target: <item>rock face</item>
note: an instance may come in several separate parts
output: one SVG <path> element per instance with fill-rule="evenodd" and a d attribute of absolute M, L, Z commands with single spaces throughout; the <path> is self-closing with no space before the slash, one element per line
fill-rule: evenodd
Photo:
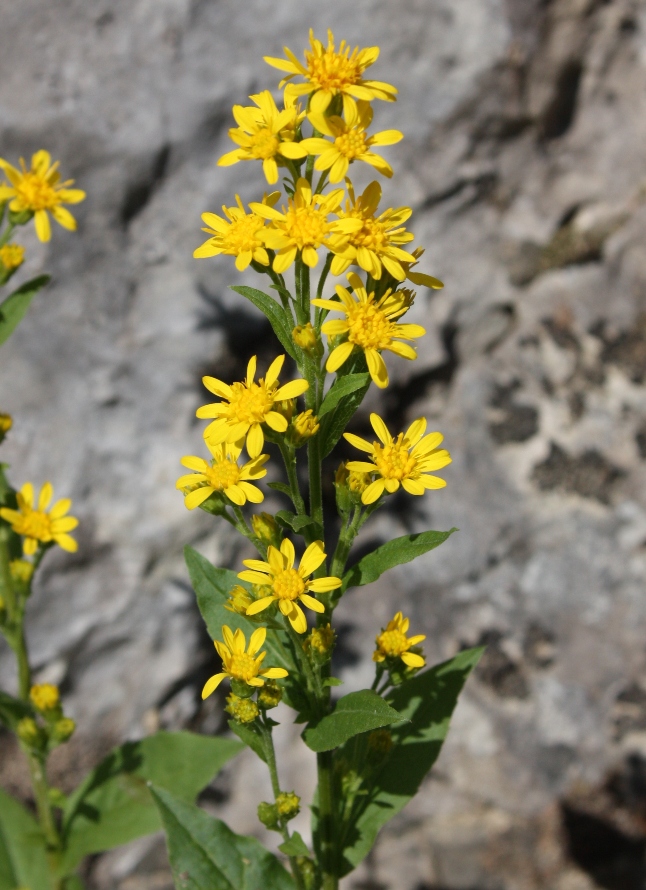
<path fill-rule="evenodd" d="M 58 493 L 71 495 L 81 522 L 79 555 L 49 555 L 30 613 L 29 641 L 40 678 L 60 683 L 82 733 L 54 763 L 56 777 L 66 787 L 112 743 L 163 726 L 218 730 L 222 704 L 199 708 L 197 692 L 214 661 L 183 568 L 182 547 L 187 541 L 222 564 L 238 565 L 242 554 L 229 534 L 207 515 L 187 514 L 174 487 L 181 455 L 200 451 L 201 427 L 192 419 L 205 394 L 198 379 L 206 371 L 234 380 L 254 352 L 265 362 L 277 352 L 263 319 L 226 288 L 240 280 L 228 259 L 193 261 L 202 211 L 257 197 L 264 187 L 260 170 L 245 164 L 217 169 L 215 159 L 229 148 L 230 105 L 277 83 L 261 56 L 304 47 L 309 27 L 383 50 L 375 75 L 401 87 L 397 105 L 377 104 L 375 123 L 404 130 L 407 139 L 389 152 L 397 175 L 384 186 L 385 201 L 415 207 L 411 228 L 427 250 L 423 268 L 447 282 L 440 295 L 420 294 L 411 315 L 430 330 L 417 362 L 393 365 L 393 385 L 384 393 L 371 392 L 355 430 L 365 431 L 368 411 L 378 407 L 394 429 L 422 414 L 443 433 L 454 458 L 446 489 L 412 501 L 398 496 L 365 532 L 364 543 L 426 528 L 461 528 L 442 548 L 344 599 L 338 666 L 348 690 L 366 683 L 374 635 L 399 607 L 428 635 L 427 654 L 437 662 L 466 645 L 487 643 L 487 652 L 458 709 L 449 741 L 423 793 L 385 832 L 367 863 L 344 887 L 407 890 L 636 890 L 643 886 L 646 800 L 646 463 L 646 164 L 646 6 L 639 0 L 436 0 L 296 2 L 181 0 L 48 3 L 25 0 L 0 10 L 0 151 L 10 161 L 46 145 L 90 197 L 79 209 L 79 234 L 57 233 L 46 249 L 28 235 L 25 277 L 47 267 L 55 276 L 1 356 L 0 408 L 15 415 L 15 428 L 2 452 L 15 482 L 52 480 Z M 172 887 L 159 839 L 152 838 L 92 862 L 87 883 L 96 889 Z M 240 831 L 257 832 L 255 789 L 267 781 L 250 756 L 221 777 L 208 802 Z M 293 727 L 284 726 L 283 747 L 291 752 L 286 782 L 302 789 L 306 761 Z M 0 738 L 2 784 L 25 794 L 18 758 L 7 738 Z M 12 683 L 10 654 L 0 648 L 1 677 Z"/>

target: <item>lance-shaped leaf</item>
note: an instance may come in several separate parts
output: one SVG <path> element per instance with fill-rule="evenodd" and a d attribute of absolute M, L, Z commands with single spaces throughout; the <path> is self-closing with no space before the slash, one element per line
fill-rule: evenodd
<path fill-rule="evenodd" d="M 45 839 L 37 823 L 19 802 L 0 790 L 0 890 L 15 890 L 20 887 L 38 888 L 38 890 L 49 890 L 52 886 L 46 851 Z"/>
<path fill-rule="evenodd" d="M 351 587 L 366 585 L 376 580 L 386 571 L 398 565 L 404 564 L 437 547 L 445 541 L 457 529 L 453 528 L 447 532 L 429 531 L 401 536 L 386 543 L 364 557 L 344 574 L 342 592 Z"/>
<path fill-rule="evenodd" d="M 203 736 L 187 732 L 161 732 L 137 742 L 129 742 L 114 750 L 84 781 L 68 799 L 63 814 L 63 835 L 65 846 L 63 870 L 72 870 L 86 855 L 113 848 L 160 829 L 158 812 L 146 784 L 152 781 L 184 800 L 192 802 L 200 791 L 209 784 L 225 763 L 243 748 L 242 744 L 235 740 Z"/>
<path fill-rule="evenodd" d="M 369 852 L 381 828 L 400 811 L 417 792 L 423 780 L 437 759 L 449 727 L 449 722 L 466 679 L 481 657 L 483 648 L 463 651 L 451 660 L 415 676 L 394 689 L 388 697 L 389 703 L 408 721 L 392 728 L 394 746 L 384 763 L 371 776 L 365 755 L 366 745 L 361 745 L 358 738 L 347 743 L 335 756 L 340 762 L 344 760 L 359 774 L 365 774 L 363 789 L 368 792 L 356 795 L 350 818 L 341 829 L 340 859 L 341 875 L 346 874 L 355 868 Z"/>
<path fill-rule="evenodd" d="M 370 378 L 368 373 L 359 373 L 357 374 L 349 374 L 343 377 L 338 378 L 327 393 L 321 405 L 317 415 L 320 418 L 336 408 L 339 402 L 342 398 L 362 389 L 368 387 Z"/>
<path fill-rule="evenodd" d="M 246 286 L 231 286 L 232 290 L 243 296 L 255 305 L 266 316 L 282 346 L 293 359 L 297 361 L 297 355 L 292 335 L 292 331 L 294 326 L 293 321 L 278 302 L 270 296 L 254 288 Z"/>
<path fill-rule="evenodd" d="M 275 856 L 269 852 L 254 838 L 236 835 L 221 820 L 215 819 L 199 808 L 182 802 L 163 789 L 152 786 L 151 791 L 160 812 L 166 834 L 168 853 L 177 890 L 264 890 L 295 890 L 294 882 Z"/>
<path fill-rule="evenodd" d="M 331 452 L 345 430 L 350 420 L 363 400 L 370 384 L 370 378 L 367 372 L 367 365 L 363 353 L 358 353 L 345 363 L 337 373 L 337 378 L 330 392 L 336 387 L 342 385 L 342 381 L 350 377 L 355 378 L 361 376 L 365 377 L 364 384 L 342 396 L 335 408 L 327 413 L 322 420 L 319 434 L 321 442 L 321 454 L 324 458 Z"/>
<path fill-rule="evenodd" d="M 25 283 L 4 300 L 0 305 L 0 346 L 8 339 L 25 315 L 33 298 L 50 280 L 50 275 L 41 275 Z"/>
<path fill-rule="evenodd" d="M 398 722 L 402 719 L 401 715 L 376 693 L 369 689 L 351 693 L 341 698 L 332 713 L 322 718 L 316 725 L 308 727 L 302 735 L 309 748 L 316 752 L 328 751 L 338 747 L 354 736 L 375 729 Z"/>

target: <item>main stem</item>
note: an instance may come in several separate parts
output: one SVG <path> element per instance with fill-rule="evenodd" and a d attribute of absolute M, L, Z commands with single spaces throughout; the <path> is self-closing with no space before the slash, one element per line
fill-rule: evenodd
<path fill-rule="evenodd" d="M 334 836 L 335 805 L 334 801 L 332 768 L 333 770 L 332 751 L 317 753 L 319 819 L 322 875 L 323 875 L 322 890 L 338 890 L 338 878 L 336 874 L 336 856 Z"/>

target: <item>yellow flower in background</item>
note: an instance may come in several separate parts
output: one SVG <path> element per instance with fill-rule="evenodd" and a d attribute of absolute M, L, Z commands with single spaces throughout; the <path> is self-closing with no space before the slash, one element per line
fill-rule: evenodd
<path fill-rule="evenodd" d="M 393 174 L 392 168 L 382 157 L 371 150 L 374 146 L 384 146 L 396 144 L 404 137 L 399 130 L 385 130 L 370 136 L 366 132 L 372 120 L 373 114 L 371 106 L 366 101 L 361 101 L 351 109 L 345 120 L 337 115 L 326 117 L 320 113 L 312 112 L 308 117 L 315 129 L 332 138 L 332 143 L 320 137 L 313 137 L 302 140 L 300 144 L 308 153 L 319 156 L 314 166 L 319 171 L 330 170 L 329 178 L 331 183 L 340 183 L 344 178 L 352 161 L 361 161 L 371 165 L 389 179 Z"/>
<path fill-rule="evenodd" d="M 371 424 L 380 441 L 371 443 L 351 433 L 344 433 L 344 438 L 357 448 L 370 454 L 373 463 L 361 461 L 350 461 L 345 465 L 349 471 L 378 474 L 377 478 L 364 490 L 361 500 L 366 505 L 377 500 L 384 492 L 393 493 L 401 486 L 410 494 L 421 495 L 428 489 L 438 489 L 446 486 L 446 480 L 428 474 L 452 463 L 448 450 L 438 448 L 444 438 L 438 431 L 424 436 L 427 423 L 423 417 L 415 420 L 405 433 L 399 433 L 396 438 L 392 437 L 383 420 L 373 412 L 370 416 Z"/>
<path fill-rule="evenodd" d="M 223 671 L 211 677 L 206 683 L 202 691 L 202 700 L 206 698 L 213 693 L 223 680 L 228 677 L 233 680 L 242 681 L 253 687 L 263 687 L 265 679 L 277 679 L 286 677 L 288 673 L 284 668 L 269 668 L 261 671 L 262 664 L 267 652 L 258 654 L 266 639 L 266 628 L 258 628 L 251 635 L 248 648 L 246 646 L 246 639 L 244 633 L 239 629 L 233 633 L 229 627 L 224 624 L 222 631 L 224 642 L 214 641 L 214 645 L 223 662 Z"/>
<path fill-rule="evenodd" d="M 313 611 L 320 613 L 325 611 L 324 605 L 310 595 L 309 591 L 317 593 L 328 592 L 341 586 L 341 579 L 331 576 L 308 581 L 304 580 L 319 568 L 326 558 L 323 543 L 318 540 L 309 545 L 303 555 L 298 569 L 294 569 L 295 551 L 292 542 L 288 539 L 283 539 L 279 550 L 272 546 L 268 547 L 267 562 L 253 559 L 243 560 L 243 564 L 250 570 L 237 574 L 240 579 L 256 584 L 266 585 L 271 588 L 271 594 L 256 601 L 247 610 L 247 615 L 255 615 L 277 602 L 281 613 L 288 618 L 294 630 L 303 634 L 307 629 L 307 621 L 298 601 Z"/>
<path fill-rule="evenodd" d="M 229 130 L 229 137 L 240 147 L 220 157 L 218 166 L 229 166 L 240 161 L 262 160 L 264 173 L 268 183 L 273 185 L 278 179 L 278 164 L 280 156 L 293 159 L 305 158 L 308 153 L 293 141 L 296 126 L 300 117 L 297 105 L 286 96 L 284 110 L 279 111 L 270 92 L 266 90 L 259 94 L 250 96 L 256 107 L 233 106 L 233 114 L 238 126 Z"/>
<path fill-rule="evenodd" d="M 335 372 L 344 364 L 356 347 L 364 352 L 371 377 L 378 387 L 385 388 L 389 381 L 387 368 L 379 351 L 387 350 L 409 360 L 415 359 L 418 355 L 410 345 L 399 342 L 396 338 L 408 340 L 423 336 L 426 332 L 422 326 L 415 324 L 398 324 L 394 321 L 405 312 L 411 303 L 407 292 L 398 297 L 398 292 L 392 293 L 389 289 L 381 298 L 376 298 L 374 293 L 368 294 L 359 276 L 349 272 L 348 279 L 353 289 L 352 295 L 344 286 L 337 285 L 336 290 L 341 302 L 322 299 L 312 299 L 312 304 L 325 309 L 342 312 L 346 315 L 346 319 L 326 321 L 321 328 L 322 332 L 330 337 L 347 335 L 347 339 L 330 352 L 325 368 L 330 372 Z"/>
<path fill-rule="evenodd" d="M 306 379 L 296 379 L 280 387 L 277 380 L 285 358 L 282 354 L 272 362 L 264 379 L 254 382 L 258 357 L 253 356 L 248 363 L 246 380 L 229 385 L 213 377 L 203 377 L 204 387 L 225 401 L 202 406 L 196 413 L 199 419 L 217 418 L 204 430 L 204 439 L 214 445 L 229 442 L 238 442 L 246 437 L 246 447 L 251 458 L 257 458 L 261 453 L 264 443 L 262 424 L 266 424 L 275 432 L 286 432 L 289 422 L 276 409 L 276 403 L 302 395 L 309 388 Z"/>
<path fill-rule="evenodd" d="M 4 413 L 0 413 L 0 434 L 4 434 L 10 431 L 13 425 L 13 419 L 11 415 Z"/>
<path fill-rule="evenodd" d="M 264 61 L 288 75 L 281 82 L 281 87 L 295 76 L 303 76 L 307 82 L 299 84 L 290 83 L 286 95 L 295 96 L 311 95 L 309 110 L 324 113 L 335 96 L 342 95 L 345 116 L 355 107 L 355 99 L 369 101 L 379 99 L 394 102 L 398 91 L 394 86 L 383 82 L 363 79 L 363 74 L 379 57 L 379 47 L 370 47 L 359 50 L 356 46 L 351 52 L 349 44 L 342 40 L 337 51 L 332 31 L 328 29 L 328 44 L 326 48 L 315 36 L 310 29 L 310 50 L 305 50 L 304 66 L 288 48 L 284 47 L 287 59 L 264 56 Z"/>
<path fill-rule="evenodd" d="M 46 544 L 53 541 L 68 552 L 75 552 L 78 547 L 77 541 L 67 533 L 77 527 L 78 519 L 66 515 L 71 506 L 71 500 L 66 498 L 57 501 L 49 513 L 45 512 L 53 496 L 53 487 L 48 481 L 42 487 L 36 508 L 34 510 L 34 491 L 31 483 L 25 483 L 17 494 L 18 510 L 0 507 L 0 517 L 10 524 L 14 532 L 24 537 L 23 549 L 26 555 L 34 555 L 40 543 Z"/>
<path fill-rule="evenodd" d="M 0 261 L 6 270 L 9 271 L 16 269 L 24 262 L 25 253 L 25 249 L 22 245 L 14 244 L 6 244 L 0 248 Z"/>
<path fill-rule="evenodd" d="M 361 222 L 353 218 L 329 221 L 328 216 L 339 209 L 343 195 L 343 189 L 337 189 L 325 195 L 313 195 L 311 186 L 305 178 L 299 178 L 293 198 L 288 198 L 288 208 L 283 207 L 282 212 L 265 204 L 253 203 L 249 205 L 253 212 L 269 220 L 271 224 L 264 233 L 265 246 L 277 252 L 273 264 L 274 271 L 281 274 L 292 264 L 300 251 L 304 263 L 310 267 L 315 267 L 318 262 L 317 249 L 325 245 L 331 236 L 336 236 L 336 241 L 340 244 L 345 244 L 344 240 L 350 232 L 355 231 L 361 227 Z"/>
<path fill-rule="evenodd" d="M 359 198 L 355 200 L 352 185 L 348 183 L 349 200 L 346 204 L 346 210 L 338 214 L 341 221 L 358 220 L 362 224 L 344 238 L 332 238 L 327 246 L 336 254 L 331 265 L 332 275 L 340 275 L 352 264 L 358 265 L 376 280 L 381 279 L 383 268 L 398 281 L 406 279 L 406 272 L 402 263 L 415 263 L 415 256 L 399 246 L 414 241 L 414 235 L 406 231 L 403 225 L 412 215 L 412 208 L 404 207 L 387 210 L 376 216 L 382 188 L 375 180 L 367 187 Z"/>
<path fill-rule="evenodd" d="M 383 662 L 386 658 L 399 657 L 407 667 L 420 668 L 426 664 L 423 656 L 409 650 L 426 639 L 426 635 L 417 635 L 409 638 L 405 637 L 410 625 L 409 618 L 404 618 L 401 610 L 394 617 L 380 635 L 376 637 L 376 649 L 373 655 L 373 662 Z"/>
<path fill-rule="evenodd" d="M 55 710 L 60 704 L 59 690 L 55 685 L 49 684 L 39 684 L 31 687 L 29 695 L 31 702 L 37 710 L 44 712 Z"/>
<path fill-rule="evenodd" d="M 232 503 L 242 506 L 248 501 L 258 504 L 264 500 L 264 494 L 250 481 L 256 481 L 266 476 L 267 471 L 263 467 L 270 455 L 263 454 L 239 467 L 237 462 L 242 449 L 237 443 L 230 443 L 214 445 L 207 440 L 206 444 L 213 458 L 211 462 L 195 456 L 186 456 L 181 459 L 181 465 L 194 471 L 177 479 L 176 488 L 185 492 L 185 506 L 190 510 L 196 508 L 215 492 L 222 492 Z"/>
<path fill-rule="evenodd" d="M 16 168 L 0 157 L 0 167 L 4 172 L 10 184 L 0 184 L 0 203 L 9 200 L 9 209 L 14 212 L 33 211 L 36 232 L 40 241 L 47 242 L 51 239 L 51 229 L 48 213 L 64 228 L 75 232 L 77 225 L 73 215 L 61 204 L 77 204 L 86 198 L 84 190 L 68 188 L 74 181 L 61 182 L 58 170 L 59 161 L 52 164 L 49 152 L 41 149 L 32 156 L 31 169 L 27 170 L 23 158 L 20 159 L 21 169 Z"/>
<path fill-rule="evenodd" d="M 213 236 L 194 251 L 193 258 L 206 258 L 221 254 L 236 256 L 236 268 L 243 272 L 253 260 L 264 266 L 269 266 L 269 257 L 264 246 L 264 233 L 266 219 L 254 213 L 246 213 L 240 197 L 235 195 L 237 206 L 233 207 L 222 206 L 224 218 L 210 212 L 202 213 L 202 219 L 207 225 L 202 230 Z M 273 206 L 280 196 L 279 191 L 263 197 L 262 205 Z"/>

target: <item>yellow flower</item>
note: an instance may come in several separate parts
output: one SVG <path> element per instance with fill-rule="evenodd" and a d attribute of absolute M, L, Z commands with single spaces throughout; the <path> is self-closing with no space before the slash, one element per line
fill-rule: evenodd
<path fill-rule="evenodd" d="M 367 187 L 359 198 L 355 200 L 352 186 L 348 184 L 350 199 L 346 204 L 346 210 L 338 214 L 341 222 L 360 221 L 360 226 L 353 230 L 343 229 L 347 236 L 331 238 L 327 246 L 336 254 L 331 265 L 332 275 L 340 275 L 352 264 L 358 265 L 372 276 L 375 281 L 381 279 L 383 268 L 399 282 L 407 278 L 403 263 L 415 263 L 414 255 L 402 249 L 400 245 L 413 241 L 415 236 L 402 226 L 412 215 L 412 208 L 404 207 L 387 210 L 376 216 L 378 205 L 381 198 L 381 187 L 375 180 Z"/>
<path fill-rule="evenodd" d="M 280 540 L 279 528 L 278 524 L 273 516 L 265 512 L 261 512 L 260 514 L 256 514 L 251 517 L 251 523 L 254 534 L 265 544 L 269 544 L 276 540 Z"/>
<path fill-rule="evenodd" d="M 10 431 L 13 425 L 13 420 L 11 415 L 4 413 L 0 413 L 0 434 L 4 434 Z"/>
<path fill-rule="evenodd" d="M 304 264 L 314 268 L 318 262 L 317 249 L 327 244 L 329 238 L 335 235 L 335 243 L 342 249 L 348 234 L 361 228 L 361 221 L 351 217 L 329 221 L 328 216 L 339 209 L 343 194 L 343 189 L 336 189 L 326 195 L 313 195 L 311 186 L 305 178 L 298 178 L 294 197 L 288 199 L 288 207 L 279 211 L 264 204 L 250 203 L 250 208 L 259 215 L 270 220 L 271 224 L 264 233 L 264 240 L 267 247 L 277 252 L 273 264 L 274 271 L 281 274 L 292 264 L 300 251 Z"/>
<path fill-rule="evenodd" d="M 300 797 L 293 792 L 280 792 L 276 798 L 276 806 L 279 816 L 287 820 L 293 819 L 300 811 Z"/>
<path fill-rule="evenodd" d="M 251 723 L 256 719 L 259 714 L 259 709 L 257 703 L 248 698 L 241 698 L 232 692 L 227 698 L 227 706 L 225 709 L 234 719 L 241 723 L 246 724 Z"/>
<path fill-rule="evenodd" d="M 258 694 L 257 697 L 258 704 L 265 709 L 270 709 L 276 707 L 281 702 L 283 694 L 280 686 L 275 681 L 269 680 Z"/>
<path fill-rule="evenodd" d="M 279 387 L 278 378 L 285 356 L 281 355 L 272 362 L 264 379 L 254 382 L 257 360 L 254 355 L 248 363 L 246 380 L 229 385 L 213 377 L 203 377 L 204 387 L 225 401 L 202 406 L 196 413 L 199 419 L 217 418 L 204 430 L 204 439 L 214 444 L 238 442 L 246 437 L 246 447 L 251 458 L 259 457 L 264 444 L 263 423 L 278 433 L 287 431 L 288 421 L 276 409 L 276 403 L 302 395 L 309 388 L 305 379 L 294 380 Z"/>
<path fill-rule="evenodd" d="M 304 443 L 318 432 L 320 428 L 320 424 L 318 419 L 311 409 L 307 410 L 299 414 L 293 421 L 289 434 L 290 441 L 298 447 L 302 446 Z"/>
<path fill-rule="evenodd" d="M 380 635 L 375 638 L 377 647 L 373 655 L 373 661 L 382 662 L 387 658 L 399 657 L 407 667 L 422 668 L 425 664 L 424 657 L 409 650 L 427 638 L 425 635 L 417 635 L 409 638 L 405 637 L 410 623 L 408 618 L 404 618 L 401 610 L 394 617 Z"/>
<path fill-rule="evenodd" d="M 225 219 L 211 212 L 202 213 L 202 220 L 208 225 L 201 230 L 213 235 L 193 252 L 193 258 L 204 258 L 222 254 L 236 257 L 235 266 L 240 271 L 246 269 L 253 260 L 262 265 L 269 266 L 269 257 L 264 246 L 264 232 L 266 219 L 254 213 L 246 213 L 240 197 L 236 195 L 237 206 L 227 208 L 224 204 L 222 208 Z M 263 197 L 262 205 L 273 206 L 281 195 L 278 191 Z"/>
<path fill-rule="evenodd" d="M 346 175 L 350 164 L 354 161 L 361 161 L 371 165 L 388 178 L 392 177 L 393 171 L 389 164 L 379 155 L 370 150 L 375 146 L 384 146 L 396 144 L 404 137 L 399 130 L 385 130 L 368 137 L 366 132 L 371 123 L 373 114 L 371 106 L 366 101 L 361 101 L 350 111 L 345 120 L 335 115 L 326 118 L 323 114 L 314 112 L 309 115 L 309 119 L 315 129 L 332 138 L 332 143 L 320 137 L 313 137 L 302 140 L 300 144 L 310 154 L 319 155 L 314 168 L 320 171 L 330 170 L 329 178 L 331 183 L 341 182 Z"/>
<path fill-rule="evenodd" d="M 375 99 L 395 101 L 397 90 L 392 85 L 378 81 L 364 80 L 363 75 L 366 69 L 376 61 L 379 55 L 379 47 L 371 47 L 360 50 L 356 46 L 351 53 L 349 45 L 342 41 L 336 51 L 333 33 L 329 29 L 327 47 L 314 37 L 314 32 L 310 30 L 310 40 L 311 50 L 305 50 L 305 64 L 304 66 L 286 46 L 284 50 L 288 60 L 264 56 L 266 63 L 288 74 L 281 82 L 281 87 L 295 76 L 301 75 L 307 80 L 304 84 L 290 84 L 287 93 L 292 96 L 311 95 L 310 110 L 323 113 L 336 95 L 342 95 L 345 115 L 354 107 L 356 99 L 371 101 Z"/>
<path fill-rule="evenodd" d="M 278 165 L 281 156 L 293 159 L 305 158 L 308 153 L 293 141 L 295 128 L 301 116 L 293 99 L 286 95 L 284 110 L 279 111 L 270 92 L 266 90 L 259 94 L 250 96 L 257 107 L 233 106 L 233 114 L 239 127 L 229 129 L 229 137 L 240 147 L 220 157 L 218 166 L 229 166 L 240 161 L 262 160 L 264 173 L 268 183 L 273 185 L 278 179 Z"/>
<path fill-rule="evenodd" d="M 248 607 L 254 600 L 248 591 L 240 585 L 235 585 L 228 594 L 229 600 L 223 605 L 227 610 L 240 615 L 246 615 L 246 611 Z"/>
<path fill-rule="evenodd" d="M 226 625 L 222 627 L 224 642 L 214 641 L 214 645 L 223 662 L 223 671 L 211 677 L 206 683 L 202 691 L 202 698 L 205 699 L 213 693 L 225 677 L 244 682 L 253 687 L 262 687 L 265 682 L 263 678 L 272 679 L 285 678 L 288 672 L 282 668 L 269 668 L 261 671 L 262 663 L 266 655 L 266 651 L 258 654 L 266 639 L 266 628 L 258 628 L 251 635 L 248 648 L 246 648 L 246 639 L 244 633 L 239 629 L 234 632 Z"/>
<path fill-rule="evenodd" d="M 312 649 L 321 655 L 327 655 L 333 649 L 335 641 L 335 633 L 329 622 L 327 625 L 319 628 L 314 628 L 308 636 L 306 643 L 307 647 Z"/>
<path fill-rule="evenodd" d="M 298 325 L 292 329 L 292 336 L 295 343 L 302 349 L 307 352 L 314 352 L 319 342 L 311 322 L 308 322 L 304 325 Z"/>
<path fill-rule="evenodd" d="M 424 436 L 427 421 L 423 418 L 416 419 L 405 433 L 400 433 L 395 439 L 391 436 L 383 420 L 374 412 L 370 416 L 371 424 L 380 441 L 371 443 L 351 433 L 344 433 L 344 438 L 357 448 L 370 454 L 373 462 L 351 461 L 346 464 L 348 470 L 378 474 L 378 478 L 365 489 L 361 497 L 363 504 L 372 504 L 386 491 L 393 494 L 401 485 L 409 494 L 422 495 L 426 489 L 438 489 L 446 486 L 446 480 L 427 474 L 431 471 L 440 469 L 452 462 L 448 450 L 438 448 L 444 438 L 438 431 Z"/>
<path fill-rule="evenodd" d="M 69 552 L 75 552 L 78 547 L 77 541 L 67 533 L 78 526 L 77 518 L 65 515 L 71 507 L 71 500 L 66 498 L 56 502 L 49 513 L 45 512 L 53 496 L 53 486 L 47 481 L 42 487 L 36 509 L 34 509 L 34 495 L 32 483 L 25 483 L 17 494 L 18 510 L 0 507 L 0 517 L 9 523 L 15 533 L 24 536 L 23 550 L 26 555 L 33 555 L 36 551 L 39 543 L 55 542 L 63 549 Z"/>
<path fill-rule="evenodd" d="M 329 337 L 343 336 L 347 335 L 347 339 L 332 350 L 326 363 L 326 369 L 330 372 L 335 372 L 344 364 L 356 346 L 364 352 L 371 377 L 378 387 L 385 388 L 389 381 L 387 369 L 380 350 L 388 350 L 406 359 L 413 360 L 418 356 L 412 346 L 399 342 L 396 338 L 408 340 L 423 336 L 426 332 L 422 326 L 415 324 L 397 324 L 395 320 L 407 310 L 410 304 L 409 293 L 391 292 L 389 288 L 381 298 L 375 298 L 374 292 L 368 294 L 359 276 L 350 272 L 347 277 L 353 289 L 352 295 L 344 286 L 337 285 L 336 290 L 341 302 L 323 299 L 312 299 L 312 304 L 328 310 L 344 312 L 346 319 L 326 321 L 320 330 Z"/>
<path fill-rule="evenodd" d="M 247 615 L 257 614 L 277 602 L 281 613 L 288 618 L 293 628 L 299 633 L 304 633 L 307 629 L 307 621 L 298 601 L 310 609 L 319 613 L 326 611 L 323 605 L 307 592 L 319 593 L 331 591 L 341 586 L 342 580 L 336 577 L 327 577 L 306 581 L 305 579 L 319 568 L 326 558 L 323 543 L 318 540 L 309 545 L 303 555 L 298 570 L 294 568 L 295 556 L 294 546 L 290 540 L 284 538 L 279 550 L 272 546 L 268 547 L 267 562 L 251 559 L 242 562 L 250 570 L 239 573 L 238 577 L 249 582 L 267 585 L 271 588 L 271 594 L 256 601 L 247 610 Z"/>
<path fill-rule="evenodd" d="M 40 241 L 45 242 L 50 241 L 51 231 L 48 211 L 60 225 L 69 230 L 75 231 L 77 226 L 76 221 L 70 212 L 61 204 L 77 204 L 86 198 L 85 191 L 69 188 L 73 183 L 73 179 L 61 183 L 58 168 L 58 162 L 51 164 L 51 156 L 46 150 L 40 150 L 32 156 L 31 169 L 27 170 L 23 158 L 20 159 L 21 169 L 17 169 L 0 157 L 0 167 L 11 184 L 0 184 L 0 203 L 10 200 L 9 209 L 13 212 L 33 212 L 36 232 Z"/>
<path fill-rule="evenodd" d="M 240 467 L 237 461 L 242 449 L 236 443 L 216 444 L 205 441 L 213 459 L 210 463 L 200 457 L 186 456 L 181 459 L 181 464 L 194 472 L 178 478 L 176 488 L 184 491 L 186 507 L 191 510 L 203 503 L 213 492 L 223 492 L 230 501 L 242 507 L 248 500 L 253 503 L 260 503 L 264 498 L 263 493 L 248 480 L 256 481 L 265 476 L 267 472 L 263 467 L 270 455 L 263 454 Z"/>
<path fill-rule="evenodd" d="M 37 710 L 44 712 L 51 711 L 57 708 L 60 702 L 59 691 L 55 685 L 49 684 L 39 684 L 31 687 L 29 695 L 32 703 Z"/>
<path fill-rule="evenodd" d="M 25 249 L 22 245 L 16 244 L 6 244 L 0 248 L 0 261 L 6 270 L 9 271 L 16 269 L 24 262 Z"/>

